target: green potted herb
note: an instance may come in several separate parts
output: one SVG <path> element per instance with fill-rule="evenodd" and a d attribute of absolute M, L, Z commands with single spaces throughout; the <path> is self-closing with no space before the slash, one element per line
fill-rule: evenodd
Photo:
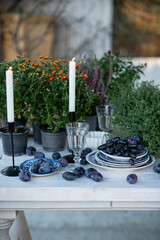
<path fill-rule="evenodd" d="M 115 116 L 115 123 L 120 130 L 122 130 L 124 136 L 138 135 L 143 143 L 151 154 L 158 156 L 160 155 L 160 150 L 159 146 L 160 138 L 160 120 L 159 122 L 160 116 L 160 91 L 159 86 L 155 86 L 152 82 L 142 82 L 137 88 L 129 87 L 122 89 L 121 93 L 118 98 L 113 100 L 114 105 L 116 110 L 114 114 Z"/>

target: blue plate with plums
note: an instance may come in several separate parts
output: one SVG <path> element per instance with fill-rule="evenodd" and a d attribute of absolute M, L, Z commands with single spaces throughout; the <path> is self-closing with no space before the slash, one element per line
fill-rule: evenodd
<path fill-rule="evenodd" d="M 47 158 L 37 158 L 33 159 L 27 160 L 20 164 L 20 169 L 22 172 L 23 168 L 28 169 L 32 176 L 48 176 L 57 173 L 62 167 L 61 163 L 60 163 L 56 160 L 51 159 Z"/>

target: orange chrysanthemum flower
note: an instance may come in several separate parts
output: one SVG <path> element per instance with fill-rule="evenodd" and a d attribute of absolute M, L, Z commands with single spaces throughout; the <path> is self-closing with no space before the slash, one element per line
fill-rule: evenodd
<path fill-rule="evenodd" d="M 19 80 L 15 79 L 13 80 L 16 82 Z"/>
<path fill-rule="evenodd" d="M 82 75 L 86 78 L 89 76 L 86 74 Z"/>
<path fill-rule="evenodd" d="M 78 77 L 83 78 L 83 75 L 78 75 Z"/>
<path fill-rule="evenodd" d="M 57 65 L 57 63 L 53 62 L 52 65 L 56 67 Z"/>
<path fill-rule="evenodd" d="M 80 67 L 78 66 L 80 65 L 76 64 L 76 69 Z"/>
<path fill-rule="evenodd" d="M 23 73 L 24 72 L 27 70 L 24 68 L 21 69 Z"/>
<path fill-rule="evenodd" d="M 56 75 L 55 74 L 57 71 L 55 69 L 53 72 L 52 70 L 52 75 Z"/>
<path fill-rule="evenodd" d="M 20 63 L 19 66 L 20 68 L 22 65 L 22 63 Z"/>
<path fill-rule="evenodd" d="M 40 59 L 44 58 L 42 57 L 44 56 L 39 56 Z"/>
<path fill-rule="evenodd" d="M 46 60 L 50 58 L 47 56 L 46 55 L 43 59 L 44 59 Z"/>
<path fill-rule="evenodd" d="M 66 81 L 68 78 L 68 76 L 67 75 L 63 75 L 62 77 L 62 81 Z"/>
<path fill-rule="evenodd" d="M 57 72 L 59 69 L 60 71 L 60 67 L 56 67 Z"/>
<path fill-rule="evenodd" d="M 39 67 L 39 65 L 36 61 L 33 65 L 35 67 Z"/>
<path fill-rule="evenodd" d="M 20 55 L 15 56 L 18 58 L 20 58 Z"/>
<path fill-rule="evenodd" d="M 51 83 L 54 79 L 54 77 L 49 77 L 48 81 L 49 80 Z"/>

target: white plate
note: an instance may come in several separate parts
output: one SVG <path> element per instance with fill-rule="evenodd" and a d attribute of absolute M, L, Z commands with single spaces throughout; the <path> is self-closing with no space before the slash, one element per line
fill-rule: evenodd
<path fill-rule="evenodd" d="M 100 150 L 102 153 L 108 157 L 109 157 L 116 160 L 120 160 L 127 161 L 131 159 L 131 157 L 126 157 L 114 155 L 110 155 L 110 154 L 103 152 L 105 151 Z M 143 153 L 139 155 L 137 155 L 136 159 L 137 159 L 141 158 L 147 154 L 148 154 L 148 151 L 145 150 L 144 153 Z"/>
<path fill-rule="evenodd" d="M 97 167 L 98 167 L 114 171 L 133 171 L 142 169 L 146 168 L 150 166 L 155 163 L 155 158 L 152 156 L 151 155 L 149 159 L 148 162 L 141 166 L 134 167 L 134 166 L 118 168 L 114 166 L 110 166 L 105 164 L 103 164 L 99 162 L 95 159 L 95 155 L 97 152 L 98 151 L 94 151 L 92 152 L 88 154 L 87 153 L 86 159 L 89 163 Z"/>
<path fill-rule="evenodd" d="M 47 176 L 57 173 L 62 167 L 61 163 L 60 163 L 56 160 L 45 158 L 35 158 L 37 159 L 33 159 L 27 160 L 25 161 L 20 164 L 20 170 L 24 169 L 23 168 L 24 165 L 29 171 L 32 176 L 37 176 L 41 177 L 43 176 Z M 30 170 L 31 164 L 35 161 L 40 159 L 42 159 L 46 161 L 52 161 L 55 167 L 54 171 L 53 171 L 49 173 L 39 174 L 41 173 L 34 173 Z"/>
<path fill-rule="evenodd" d="M 131 164 L 128 159 L 128 161 L 121 161 L 110 158 L 106 156 L 103 156 L 105 155 L 101 153 L 103 152 L 97 151 L 95 155 L 95 159 L 99 162 L 106 165 L 121 167 L 131 167 L 129 166 L 135 167 L 143 165 L 149 160 L 149 158 L 148 154 L 140 159 L 137 159 L 134 164 L 135 165 L 131 165 Z"/>
<path fill-rule="evenodd" d="M 107 166 L 112 166 L 116 168 L 130 168 L 131 167 L 132 168 L 141 166 L 148 162 L 150 158 L 149 155 L 145 161 L 138 164 L 135 163 L 134 165 L 128 164 L 118 164 L 107 162 L 104 161 L 97 158 L 96 159 L 96 155 L 95 154 L 95 159 L 99 162 Z"/>

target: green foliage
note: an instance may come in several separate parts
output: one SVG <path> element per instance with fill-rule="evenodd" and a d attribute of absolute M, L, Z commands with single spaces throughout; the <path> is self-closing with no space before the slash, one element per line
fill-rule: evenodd
<path fill-rule="evenodd" d="M 0 118 L 6 119 L 6 93 L 5 72 L 11 65 L 13 69 L 14 79 L 14 96 L 15 118 L 25 117 L 31 121 L 40 122 L 50 130 L 56 132 L 65 128 L 67 122 L 69 122 L 68 114 L 69 106 L 69 64 L 65 59 L 61 60 L 53 61 L 51 57 L 47 57 L 40 56 L 40 63 L 36 61 L 32 62 L 23 55 L 21 56 L 17 55 L 17 59 L 9 62 L 5 61 L 0 64 L 0 99 L 1 103 L 0 108 Z M 85 120 L 87 115 L 91 115 L 95 111 L 97 100 L 99 97 L 99 93 L 95 93 L 93 89 L 91 89 L 86 80 L 88 76 L 79 72 L 79 65 L 76 64 L 76 121 Z"/>
<path fill-rule="evenodd" d="M 123 54 L 119 54 L 118 56 L 113 55 L 109 50 L 108 53 L 104 53 L 104 56 L 99 60 L 99 64 L 100 66 L 103 70 L 103 76 L 104 76 L 103 80 L 105 84 L 108 82 L 109 74 L 112 68 L 111 84 L 110 82 L 110 84 L 107 93 L 108 100 L 111 100 L 118 97 L 122 89 L 129 85 L 134 86 L 134 84 L 136 80 L 140 79 L 140 75 L 144 73 L 143 72 L 146 66 L 142 64 L 140 65 L 135 66 L 133 63 L 131 58 L 126 58 Z"/>
<path fill-rule="evenodd" d="M 150 82 L 142 82 L 140 86 L 135 89 L 131 87 L 128 87 L 122 90 L 117 100 L 115 99 L 113 100 L 113 104 L 115 108 L 115 122 L 120 129 L 124 130 L 126 136 L 137 135 L 139 136 L 150 153 L 156 156 L 160 156 L 160 91 L 159 86 L 154 86 L 153 82 L 149 83 Z"/>

